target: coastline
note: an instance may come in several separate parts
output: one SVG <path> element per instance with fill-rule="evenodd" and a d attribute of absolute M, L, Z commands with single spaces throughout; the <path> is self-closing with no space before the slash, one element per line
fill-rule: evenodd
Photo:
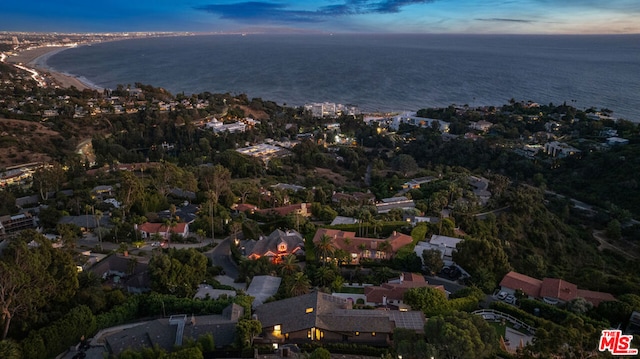
<path fill-rule="evenodd" d="M 72 48 L 68 46 L 46 46 L 22 51 L 16 55 L 7 57 L 6 62 L 16 65 L 21 64 L 24 66 L 37 70 L 50 83 L 55 86 L 66 88 L 74 87 L 81 91 L 86 89 L 99 90 L 100 88 L 82 81 L 78 77 L 53 70 L 46 63 L 48 58 L 59 52 Z"/>

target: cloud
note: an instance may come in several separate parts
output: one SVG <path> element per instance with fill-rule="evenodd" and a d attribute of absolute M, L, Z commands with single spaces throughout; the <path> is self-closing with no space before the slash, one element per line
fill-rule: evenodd
<path fill-rule="evenodd" d="M 501 18 L 475 18 L 474 20 L 478 21 L 495 22 L 504 22 L 523 23 L 535 23 L 538 21 L 532 20 L 521 19 Z"/>
<path fill-rule="evenodd" d="M 302 11 L 288 10 L 285 5 L 276 3 L 266 2 L 256 2 L 242 2 L 231 4 L 212 4 L 195 7 L 195 9 L 219 15 L 221 18 L 234 20 L 245 21 L 257 20 L 280 23 L 293 22 L 317 22 L 322 20 L 318 19 L 314 12 L 308 11 Z"/>
<path fill-rule="evenodd" d="M 212 4 L 195 7 L 195 9 L 218 15 L 222 18 L 240 21 L 265 21 L 275 23 L 302 22 L 322 22 L 331 17 L 370 14 L 398 13 L 406 6 L 418 4 L 425 4 L 434 2 L 436 0 L 384 0 L 380 1 L 372 0 L 344 0 L 343 3 L 319 7 L 314 10 L 292 10 L 286 4 L 263 1 L 257 1 L 239 2 L 231 4 Z"/>

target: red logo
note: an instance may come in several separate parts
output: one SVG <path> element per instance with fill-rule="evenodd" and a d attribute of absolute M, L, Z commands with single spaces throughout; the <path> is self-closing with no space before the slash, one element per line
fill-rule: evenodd
<path fill-rule="evenodd" d="M 623 335 L 621 330 L 603 330 L 599 345 L 599 351 L 603 352 L 609 350 L 612 355 L 638 355 L 638 349 L 634 349 L 629 346 L 633 337 L 632 335 Z"/>

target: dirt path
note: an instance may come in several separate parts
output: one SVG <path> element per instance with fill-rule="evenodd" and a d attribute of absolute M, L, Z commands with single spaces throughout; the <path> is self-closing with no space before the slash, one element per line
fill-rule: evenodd
<path fill-rule="evenodd" d="M 638 257 L 635 253 L 635 251 L 626 250 L 617 246 L 613 244 L 609 243 L 604 230 L 599 230 L 601 231 L 594 230 L 592 234 L 595 239 L 599 242 L 598 250 L 603 251 L 604 249 L 608 249 L 614 252 L 621 254 L 630 259 L 638 259 Z"/>

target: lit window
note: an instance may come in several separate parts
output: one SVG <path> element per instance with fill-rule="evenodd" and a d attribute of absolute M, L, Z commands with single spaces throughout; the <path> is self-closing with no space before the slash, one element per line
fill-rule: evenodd
<path fill-rule="evenodd" d="M 308 309 L 307 307 L 305 313 L 311 313 L 315 310 L 314 309 L 313 307 L 309 307 Z"/>
<path fill-rule="evenodd" d="M 275 325 L 274 327 L 274 331 L 280 331 L 281 329 L 281 325 Z"/>
<path fill-rule="evenodd" d="M 376 333 L 374 332 L 371 333 L 372 336 L 376 336 Z"/>
<path fill-rule="evenodd" d="M 355 334 L 357 336 L 359 336 L 359 331 L 356 331 Z"/>

